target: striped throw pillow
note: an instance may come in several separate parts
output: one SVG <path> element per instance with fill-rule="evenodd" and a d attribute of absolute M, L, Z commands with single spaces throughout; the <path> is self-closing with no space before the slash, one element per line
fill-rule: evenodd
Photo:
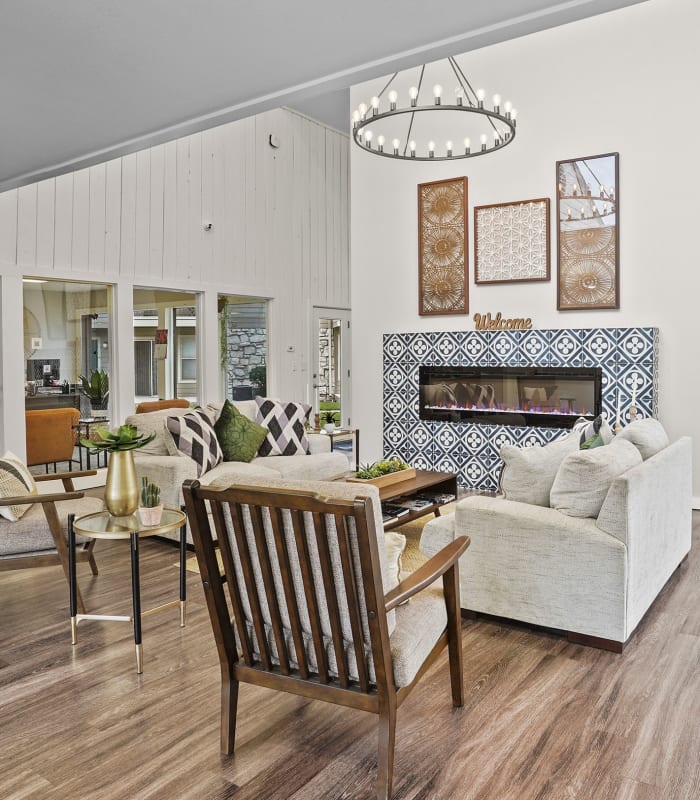
<path fill-rule="evenodd" d="M 37 494 L 37 488 L 32 476 L 27 467 L 12 453 L 8 451 L 0 458 L 0 498 L 17 497 L 23 497 L 33 494 Z M 11 522 L 15 522 L 31 508 L 31 503 L 12 506 L 0 506 L 0 516 Z"/>

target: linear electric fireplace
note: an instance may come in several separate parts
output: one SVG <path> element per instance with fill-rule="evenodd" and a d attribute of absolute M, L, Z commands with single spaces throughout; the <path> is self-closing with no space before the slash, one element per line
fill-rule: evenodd
<path fill-rule="evenodd" d="M 580 368 L 552 367 L 524 367 L 432 366 L 420 365 L 419 370 L 419 419 L 446 422 L 571 428 L 578 417 L 596 417 L 601 411 L 602 371 L 600 367 Z"/>

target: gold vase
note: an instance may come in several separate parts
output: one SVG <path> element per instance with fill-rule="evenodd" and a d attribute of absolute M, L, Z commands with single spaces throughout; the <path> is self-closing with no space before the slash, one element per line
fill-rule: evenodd
<path fill-rule="evenodd" d="M 105 488 L 105 503 L 108 511 L 114 516 L 127 516 L 135 512 L 139 504 L 139 490 L 132 450 L 113 451 L 110 455 Z"/>

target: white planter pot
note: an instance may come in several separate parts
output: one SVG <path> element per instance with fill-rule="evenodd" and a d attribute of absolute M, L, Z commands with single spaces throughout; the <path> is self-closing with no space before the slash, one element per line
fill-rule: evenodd
<path fill-rule="evenodd" d="M 163 509 L 163 505 L 161 504 L 155 507 L 143 507 L 139 506 L 138 511 L 142 525 L 146 527 L 152 527 L 160 524 Z"/>
<path fill-rule="evenodd" d="M 328 433 L 332 433 L 335 431 L 336 427 L 334 423 L 328 423 L 324 425 L 324 430 Z"/>

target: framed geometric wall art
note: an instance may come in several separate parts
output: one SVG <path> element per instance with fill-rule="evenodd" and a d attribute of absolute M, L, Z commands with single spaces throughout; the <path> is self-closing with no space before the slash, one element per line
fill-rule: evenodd
<path fill-rule="evenodd" d="M 549 281 L 550 275 L 549 198 L 538 199 L 474 207 L 475 241 L 475 283 L 480 284 L 504 283 L 524 281 Z"/>
<path fill-rule="evenodd" d="M 468 249 L 467 226 L 467 177 L 418 184 L 419 279 L 419 315 L 464 314 L 468 312 L 468 288 L 467 277 Z"/>
<path fill-rule="evenodd" d="M 558 310 L 619 308 L 619 153 L 600 155 L 557 162 Z"/>

